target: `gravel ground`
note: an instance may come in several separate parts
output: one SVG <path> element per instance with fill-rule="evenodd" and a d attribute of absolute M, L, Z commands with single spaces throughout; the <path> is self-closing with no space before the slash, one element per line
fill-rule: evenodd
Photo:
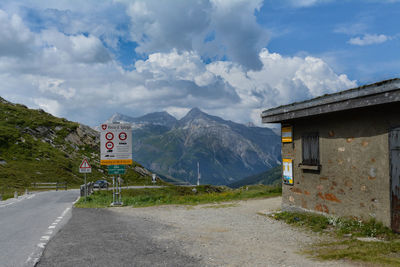
<path fill-rule="evenodd" d="M 341 261 L 318 262 L 298 253 L 312 243 L 328 238 L 311 232 L 302 231 L 260 214 L 264 214 L 279 209 L 281 202 L 281 197 L 268 199 L 242 201 L 220 204 L 212 204 L 192 206 L 164 206 L 141 208 L 124 207 L 120 208 L 94 209 L 85 209 L 73 208 L 71 219 L 47 245 L 38 266 L 153 266 L 279 266 L 352 266 L 349 262 Z"/>
<path fill-rule="evenodd" d="M 283 223 L 259 214 L 271 212 L 280 208 L 281 197 L 268 199 L 240 201 L 227 204 L 221 204 L 190 206 L 163 206 L 143 208 L 112 208 L 111 212 L 134 218 L 142 217 L 145 221 L 161 223 L 166 226 L 164 231 L 155 231 L 152 235 L 153 240 L 162 243 L 174 242 L 179 244 L 179 249 L 181 253 L 198 260 L 199 266 L 355 266 L 348 262 L 342 261 L 316 261 L 298 253 L 311 244 L 326 238 L 314 233 L 297 230 Z"/>

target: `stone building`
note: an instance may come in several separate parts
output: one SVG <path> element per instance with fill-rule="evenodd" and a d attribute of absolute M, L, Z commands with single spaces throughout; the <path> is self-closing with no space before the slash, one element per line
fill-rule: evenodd
<path fill-rule="evenodd" d="M 339 216 L 352 217 L 363 219 L 375 218 L 396 231 L 400 231 L 400 78 L 385 81 L 315 98 L 307 101 L 282 106 L 264 111 L 261 116 L 263 123 L 281 123 L 282 129 L 283 195 L 282 206 L 283 210 L 310 210 Z"/>

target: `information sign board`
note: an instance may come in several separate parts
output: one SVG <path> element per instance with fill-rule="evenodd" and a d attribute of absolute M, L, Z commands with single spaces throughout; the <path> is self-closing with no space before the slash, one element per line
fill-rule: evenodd
<path fill-rule="evenodd" d="M 125 165 L 108 165 L 108 173 L 111 174 L 125 174 L 126 168 L 125 170 Z"/>
<path fill-rule="evenodd" d="M 283 159 L 283 166 L 282 164 L 283 170 L 283 182 L 284 184 L 293 185 L 293 163 L 292 159 Z"/>
<path fill-rule="evenodd" d="M 283 143 L 292 142 L 293 137 L 292 136 L 292 126 L 285 126 L 287 127 L 282 127 L 281 131 L 282 141 Z"/>
<path fill-rule="evenodd" d="M 128 165 L 132 164 L 132 128 L 130 124 L 101 124 L 100 143 L 100 150 L 101 156 L 100 161 L 101 165 Z"/>

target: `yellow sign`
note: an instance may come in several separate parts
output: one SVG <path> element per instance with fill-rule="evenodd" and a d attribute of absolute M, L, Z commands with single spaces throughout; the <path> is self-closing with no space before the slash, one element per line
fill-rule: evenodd
<path fill-rule="evenodd" d="M 286 127 L 282 127 L 281 131 L 282 141 L 283 143 L 292 142 L 292 126 L 288 126 Z"/>
<path fill-rule="evenodd" d="M 115 159 L 113 160 L 101 160 L 100 164 L 103 165 L 131 165 L 133 163 L 132 159 Z"/>
<path fill-rule="evenodd" d="M 282 166 L 283 170 L 283 182 L 284 184 L 293 185 L 293 160 L 291 159 L 284 159 L 282 160 L 283 162 Z"/>

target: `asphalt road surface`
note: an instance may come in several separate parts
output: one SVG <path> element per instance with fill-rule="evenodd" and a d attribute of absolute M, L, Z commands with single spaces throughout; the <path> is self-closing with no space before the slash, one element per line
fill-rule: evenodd
<path fill-rule="evenodd" d="M 179 246 L 174 240 L 162 241 L 153 239 L 152 236 L 156 236 L 168 230 L 171 227 L 141 217 L 123 216 L 107 209 L 83 209 L 73 208 L 72 213 L 72 217 L 69 221 L 48 244 L 43 255 L 38 264 L 39 267 L 50 266 L 73 266 L 77 267 L 82 266 L 182 266 L 200 266 L 200 259 L 189 256 L 180 251 Z"/>
<path fill-rule="evenodd" d="M 27 266 L 34 266 L 39 259 L 47 243 L 63 225 L 67 222 L 71 215 L 72 203 L 79 197 L 79 190 L 69 190 L 67 191 L 53 191 L 33 193 L 27 195 L 21 196 L 17 199 L 10 199 L 0 202 L 0 266 L 12 267 Z"/>

